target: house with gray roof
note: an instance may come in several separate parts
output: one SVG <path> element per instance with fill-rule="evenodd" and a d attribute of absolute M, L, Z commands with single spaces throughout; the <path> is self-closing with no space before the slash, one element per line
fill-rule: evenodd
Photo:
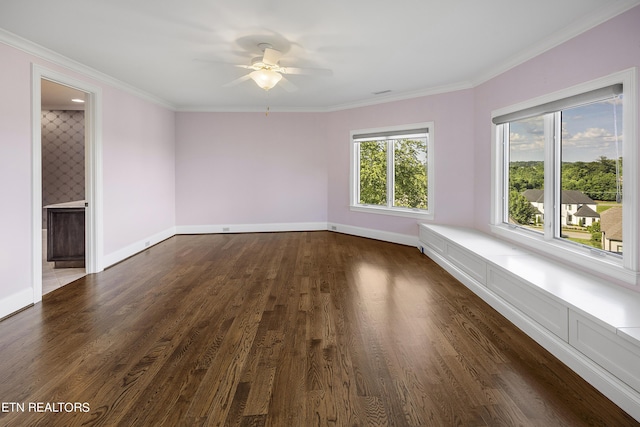
<path fill-rule="evenodd" d="M 589 226 L 600 219 L 600 215 L 596 211 L 596 202 L 582 192 L 577 190 L 562 190 L 561 197 L 561 226 Z M 544 191 L 541 189 L 528 189 L 523 192 L 524 197 L 541 213 L 536 215 L 536 222 L 543 222 L 544 216 Z"/>
<path fill-rule="evenodd" d="M 622 253 L 623 242 L 622 239 L 622 207 L 614 206 L 602 212 L 600 227 L 602 235 L 602 249 L 608 251 Z"/>

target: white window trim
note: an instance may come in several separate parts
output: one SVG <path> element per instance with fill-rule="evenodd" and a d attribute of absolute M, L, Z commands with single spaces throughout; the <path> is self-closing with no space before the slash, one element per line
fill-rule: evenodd
<path fill-rule="evenodd" d="M 350 210 L 356 212 L 361 212 L 414 218 L 424 220 L 434 220 L 435 183 L 434 180 L 435 173 L 434 150 L 435 130 L 433 122 L 423 122 L 404 125 L 376 128 L 353 130 L 350 133 L 349 143 L 350 145 Z M 359 170 L 358 163 L 359 159 L 356 153 L 356 145 L 353 140 L 355 134 L 362 134 L 401 131 L 412 129 L 420 129 L 423 128 L 428 128 L 427 148 L 427 210 L 388 206 L 382 206 L 364 205 L 358 203 L 358 179 L 355 177 Z M 388 169 L 392 166 L 388 165 Z"/>
<path fill-rule="evenodd" d="M 506 172 L 503 160 L 504 154 L 500 136 L 497 131 L 497 126 L 492 123 L 492 142 L 491 231 L 499 236 L 516 242 L 580 268 L 603 274 L 632 285 L 638 285 L 640 276 L 638 270 L 638 258 L 640 241 L 638 223 L 639 218 L 638 169 L 640 165 L 638 157 L 638 138 L 637 69 L 635 67 L 617 73 L 514 105 L 493 111 L 492 118 L 593 90 L 618 83 L 623 83 L 623 133 L 624 137 L 623 150 L 625 181 L 623 189 L 623 238 L 625 248 L 622 259 L 602 255 L 596 251 L 556 239 L 548 240 L 541 234 L 533 233 L 502 223 L 502 188 L 505 183 Z"/>

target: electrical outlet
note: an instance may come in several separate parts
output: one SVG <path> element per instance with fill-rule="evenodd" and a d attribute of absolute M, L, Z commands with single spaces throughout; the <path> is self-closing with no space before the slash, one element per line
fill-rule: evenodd
<path fill-rule="evenodd" d="M 333 231 L 337 231 L 337 226 L 333 225 L 331 227 L 332 232 Z"/>
<path fill-rule="evenodd" d="M 229 232 L 230 230 L 230 228 L 228 227 L 223 227 L 222 231 L 225 232 Z"/>

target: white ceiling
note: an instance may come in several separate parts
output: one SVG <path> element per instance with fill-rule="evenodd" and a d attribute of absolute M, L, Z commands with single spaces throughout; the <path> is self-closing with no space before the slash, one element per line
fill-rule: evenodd
<path fill-rule="evenodd" d="M 74 99 L 80 99 L 85 100 L 85 93 L 81 91 L 59 84 L 47 80 L 43 80 L 41 86 L 41 106 L 43 110 L 84 110 L 84 104 L 71 101 Z"/>
<path fill-rule="evenodd" d="M 300 0 L 107 0 L 0 0 L 0 27 L 135 87 L 181 110 L 254 110 L 269 105 L 272 110 L 329 110 L 473 86 L 638 4 L 640 0 L 403 0 L 391 1 L 367 0 L 328 0 L 315 2 Z M 222 87 L 248 71 L 229 64 L 250 64 L 251 58 L 262 55 L 256 44 L 266 42 L 284 53 L 280 65 L 332 69 L 333 76 L 287 76 L 299 89 L 289 93 L 278 86 L 266 93 L 249 80 L 237 86 Z M 387 90 L 392 91 L 380 96 L 372 93 Z"/>

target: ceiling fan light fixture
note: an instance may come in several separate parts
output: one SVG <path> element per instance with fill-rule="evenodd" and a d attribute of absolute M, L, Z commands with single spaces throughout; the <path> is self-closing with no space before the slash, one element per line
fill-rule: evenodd
<path fill-rule="evenodd" d="M 265 90 L 268 90 L 274 87 L 282 78 L 281 74 L 272 70 L 264 69 L 254 71 L 249 74 L 250 78 L 261 88 Z"/>

